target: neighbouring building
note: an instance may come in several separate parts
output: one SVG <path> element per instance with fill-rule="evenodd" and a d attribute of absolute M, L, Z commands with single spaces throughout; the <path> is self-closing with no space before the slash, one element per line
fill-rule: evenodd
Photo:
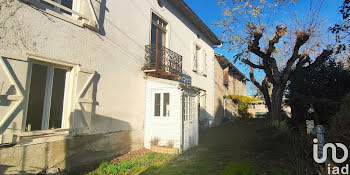
<path fill-rule="evenodd" d="M 223 55 L 216 53 L 215 57 L 214 65 L 215 69 L 215 116 L 214 123 L 219 124 L 224 117 L 231 118 L 238 115 L 238 111 L 237 106 L 231 99 L 226 99 L 225 96 L 228 95 L 246 95 L 246 83 L 247 79 L 243 73 L 241 72 Z"/>
<path fill-rule="evenodd" d="M 159 144 L 164 145 L 171 141 L 180 152 L 198 144 L 198 117 L 204 120 L 212 120 L 215 115 L 215 106 L 214 46 L 222 43 L 183 0 L 116 0 L 112 1 L 100 0 L 29 0 L 21 1 L 7 1 L 6 7 L 0 7 L 0 86 L 0 174 L 53 173 L 90 165 L 94 162 L 115 157 L 128 151 L 145 147 L 149 149 L 152 139 L 160 139 Z"/>
<path fill-rule="evenodd" d="M 253 118 L 255 118 L 266 117 L 264 116 L 268 113 L 268 109 L 266 105 L 265 106 L 265 102 L 266 101 L 263 100 L 259 101 L 249 102 L 248 112 L 252 113 L 253 114 Z"/>
<path fill-rule="evenodd" d="M 249 102 L 248 112 L 252 113 L 253 114 L 253 118 L 261 118 L 265 117 L 268 112 L 269 112 L 263 96 L 262 95 L 258 95 L 258 96 L 254 98 L 256 98 L 262 100 L 260 101 Z M 287 100 L 287 98 L 285 97 L 283 97 L 282 102 L 282 110 L 285 114 L 287 117 L 291 118 L 291 110 L 290 106 L 288 106 L 286 102 Z"/>

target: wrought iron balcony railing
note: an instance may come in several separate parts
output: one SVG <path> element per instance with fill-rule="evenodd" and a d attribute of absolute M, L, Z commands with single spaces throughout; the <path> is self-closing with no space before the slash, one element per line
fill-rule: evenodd
<path fill-rule="evenodd" d="M 163 46 L 155 44 L 151 44 L 153 45 L 146 45 L 145 48 L 146 53 L 145 58 L 145 64 L 143 68 L 144 71 L 159 76 L 170 76 L 178 78 L 181 77 L 182 73 L 182 56 L 171 50 Z"/>

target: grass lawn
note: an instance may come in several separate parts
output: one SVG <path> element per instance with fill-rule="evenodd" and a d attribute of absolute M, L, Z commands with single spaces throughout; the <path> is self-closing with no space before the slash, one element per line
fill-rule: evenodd
<path fill-rule="evenodd" d="M 228 124 L 208 129 L 200 137 L 200 142 L 198 146 L 189 150 L 178 156 L 172 155 L 160 154 L 147 152 L 130 156 L 128 158 L 115 162 L 103 162 L 98 169 L 88 174 L 142 174 L 151 175 L 158 174 L 162 175 L 167 174 L 197 174 L 201 175 L 212 174 L 229 174 L 236 175 L 235 171 L 239 169 L 243 171 L 243 175 L 265 174 L 270 175 L 291 175 L 295 174 L 288 159 L 287 150 L 289 142 L 283 134 L 274 129 L 265 127 L 264 120 L 258 119 L 242 120 L 238 121 L 233 125 Z"/>

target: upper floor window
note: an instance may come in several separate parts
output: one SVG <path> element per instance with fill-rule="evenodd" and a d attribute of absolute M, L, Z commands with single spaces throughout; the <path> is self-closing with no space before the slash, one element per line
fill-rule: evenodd
<path fill-rule="evenodd" d="M 162 45 L 160 46 L 165 46 L 166 42 L 166 38 L 167 26 L 168 25 L 167 22 L 166 22 L 158 16 L 156 14 L 152 13 L 152 20 L 151 37 L 151 44 Z"/>
<path fill-rule="evenodd" d="M 73 5 L 73 1 L 76 1 L 74 0 L 41 0 L 39 1 L 49 7 L 56 12 L 60 13 L 69 14 L 67 15 L 72 15 Z"/>
<path fill-rule="evenodd" d="M 193 48 L 192 65 L 192 70 L 197 73 L 201 75 L 202 75 L 206 76 L 207 72 L 207 68 L 206 59 L 207 56 L 205 51 L 201 47 L 196 44 L 195 43 Z"/>
<path fill-rule="evenodd" d="M 28 0 L 33 7 L 34 5 L 37 9 L 63 20 L 74 24 L 82 27 L 86 27 L 94 30 L 98 29 L 98 18 L 99 14 L 95 14 L 96 12 L 100 12 L 101 5 L 98 1 L 72 0 Z"/>

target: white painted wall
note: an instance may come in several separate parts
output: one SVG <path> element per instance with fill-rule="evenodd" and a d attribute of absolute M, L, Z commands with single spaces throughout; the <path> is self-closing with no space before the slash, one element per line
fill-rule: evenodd
<path fill-rule="evenodd" d="M 145 127 L 144 134 L 145 132 L 144 144 L 145 148 L 150 149 L 150 144 L 152 139 L 156 138 L 160 139 L 159 146 L 166 146 L 170 140 L 174 142 L 174 148 L 180 148 L 181 144 L 182 124 L 182 112 L 181 91 L 176 84 L 167 84 L 154 81 L 150 80 L 147 80 L 146 85 L 146 104 L 145 123 Z M 170 113 L 169 117 L 165 117 L 161 116 L 156 117 L 152 114 L 154 114 L 154 93 L 170 93 Z"/>
<path fill-rule="evenodd" d="M 2 9 L 0 21 L 4 22 L 4 27 L 0 29 L 1 36 L 0 49 L 17 53 L 23 53 L 27 50 L 32 51 L 51 58 L 56 58 L 60 60 L 75 62 L 85 67 L 96 71 L 100 76 L 97 88 L 97 99 L 96 113 L 91 120 L 91 134 L 113 132 L 127 130 L 143 130 L 145 107 L 145 84 L 144 73 L 140 70 L 144 62 L 145 51 L 144 46 L 150 43 L 151 10 L 155 12 L 169 22 L 168 43 L 168 48 L 183 56 L 183 70 L 192 77 L 192 85 L 207 90 L 207 108 L 209 117 L 213 116 L 214 108 L 214 66 L 213 62 L 214 54 L 212 43 L 191 23 L 181 14 L 165 1 L 165 8 L 159 7 L 156 0 L 131 0 L 127 1 L 106 1 L 106 9 L 100 11 L 104 14 L 103 31 L 102 35 L 88 29 L 76 26 L 68 22 L 46 14 L 18 1 L 14 1 L 8 8 Z M 192 72 L 191 67 L 192 45 L 194 41 L 198 44 L 207 52 L 207 77 Z M 13 132 L 23 127 L 20 118 L 8 132 Z M 13 12 L 13 16 L 6 12 Z M 200 39 L 196 38 L 199 33 Z"/>

